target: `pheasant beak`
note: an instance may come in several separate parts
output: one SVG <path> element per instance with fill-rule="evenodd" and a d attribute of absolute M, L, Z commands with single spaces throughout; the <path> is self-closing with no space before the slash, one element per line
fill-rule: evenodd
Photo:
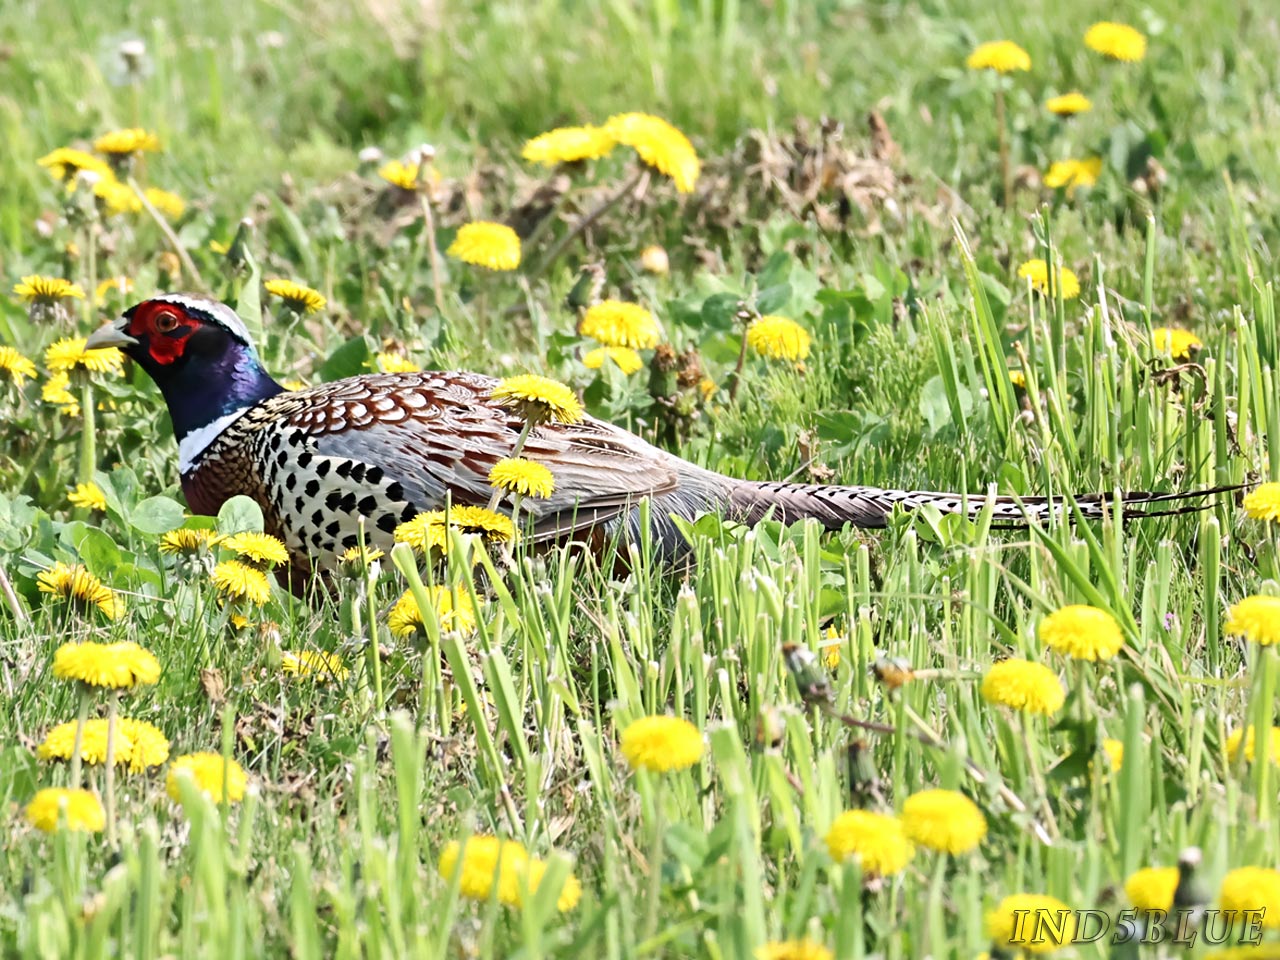
<path fill-rule="evenodd" d="M 138 341 L 124 332 L 129 323 L 128 317 L 121 317 L 102 326 L 89 336 L 86 343 L 86 349 L 93 349 L 109 347 L 127 347 L 137 345 Z"/>

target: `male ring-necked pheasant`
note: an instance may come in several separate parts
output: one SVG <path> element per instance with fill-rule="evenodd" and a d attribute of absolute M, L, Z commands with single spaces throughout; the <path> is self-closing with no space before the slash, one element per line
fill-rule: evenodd
<path fill-rule="evenodd" d="M 169 293 L 140 303 L 90 336 L 89 347 L 118 346 L 143 367 L 159 387 L 167 403 L 179 447 L 181 484 L 192 511 L 213 515 L 232 495 L 247 494 L 262 507 L 268 530 L 285 541 L 297 572 L 334 569 L 341 553 L 358 543 L 360 518 L 364 518 L 367 543 L 388 550 L 397 524 L 444 505 L 486 505 L 493 492 L 487 477 L 495 462 L 511 454 L 524 423 L 520 417 L 490 398 L 496 379 L 462 371 L 363 375 L 288 392 L 265 372 L 244 323 L 227 305 L 197 296 Z M 746 481 L 730 478 L 685 461 L 610 423 L 589 417 L 573 424 L 545 423 L 531 432 L 522 454 L 550 468 L 556 485 L 549 499 L 521 501 L 522 519 L 536 540 L 552 540 L 604 531 L 638 532 L 640 499 L 652 498 L 648 516 L 658 543 L 673 553 L 681 540 L 670 515 L 690 518 L 715 509 L 749 523 L 770 515 L 787 522 L 810 516 L 833 530 L 842 526 L 881 527 L 896 504 L 975 514 L 985 506 L 984 497 L 863 487 Z M 1175 502 L 1212 494 L 1218 489 L 1178 494 L 1125 493 L 1125 511 L 1134 516 L 1162 515 Z M 995 498 L 995 515 L 1012 524 L 1062 508 L 1047 498 Z M 1094 494 L 1079 501 L 1085 516 L 1101 516 L 1111 500 Z"/>

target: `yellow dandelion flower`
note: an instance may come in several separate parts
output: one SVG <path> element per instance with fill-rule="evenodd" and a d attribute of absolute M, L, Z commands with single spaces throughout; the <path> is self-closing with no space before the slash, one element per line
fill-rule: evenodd
<path fill-rule="evenodd" d="M 41 387 L 42 401 L 58 405 L 63 414 L 72 417 L 78 416 L 80 412 L 80 406 L 77 396 L 69 390 L 70 382 L 69 375 L 65 372 L 60 372 L 51 377 Z"/>
<path fill-rule="evenodd" d="M 230 244 L 214 239 L 210 239 L 207 245 L 209 250 L 216 254 L 224 256 L 228 254 L 230 249 Z"/>
<path fill-rule="evenodd" d="M 1091 111 L 1093 106 L 1092 102 L 1080 92 L 1074 91 L 1069 93 L 1053 97 L 1046 101 L 1045 105 L 1048 110 L 1058 116 L 1063 117 L 1071 116 Z"/>
<path fill-rule="evenodd" d="M 497 271 L 512 271 L 519 267 L 521 260 L 521 240 L 512 228 L 503 224 L 481 221 L 466 224 L 459 229 L 453 241 L 447 249 L 446 254 L 467 263 Z"/>
<path fill-rule="evenodd" d="M 140 212 L 143 208 L 142 202 L 133 187 L 114 178 L 103 178 L 93 185 L 94 194 L 101 202 L 104 213 L 108 216 L 116 216 Z"/>
<path fill-rule="evenodd" d="M 158 766 L 169 759 L 170 742 L 163 732 L 149 722 L 125 718 L 119 720 L 121 733 L 127 738 L 131 745 L 127 758 L 118 761 L 127 764 L 130 772 L 139 773 L 151 767 Z"/>
<path fill-rule="evenodd" d="M 606 132 L 619 143 L 633 148 L 643 162 L 672 179 L 679 193 L 691 193 L 700 175 L 700 162 L 692 144 L 683 133 L 665 120 L 658 117 L 641 113 L 626 113 L 610 117 L 605 126 Z"/>
<path fill-rule="evenodd" d="M 800 940 L 771 941 L 758 948 L 753 955 L 757 960 L 834 960 L 834 953 L 819 942 L 809 939 Z"/>
<path fill-rule="evenodd" d="M 462 590 L 452 591 L 448 588 L 436 585 L 426 589 L 432 603 L 441 631 L 452 631 L 467 635 L 475 632 L 477 625 L 475 609 L 468 594 Z M 388 626 L 393 636 L 403 638 L 421 631 L 424 625 L 422 614 L 411 591 L 406 591 L 393 606 L 388 618 Z"/>
<path fill-rule="evenodd" d="M 284 651 L 281 660 L 281 670 L 286 674 L 302 677 L 309 677 L 321 681 L 332 679 L 341 682 L 348 677 L 349 671 L 337 654 L 320 651 Z"/>
<path fill-rule="evenodd" d="M 1230 733 L 1225 741 L 1224 748 L 1228 759 L 1233 762 L 1237 759 L 1243 742 L 1244 755 L 1246 760 L 1251 763 L 1255 761 L 1255 729 L 1251 724 L 1247 729 L 1237 728 Z M 1274 764 L 1280 764 L 1280 728 L 1272 727 L 1270 731 L 1268 750 L 1270 762 Z"/>
<path fill-rule="evenodd" d="M 213 582 L 222 597 L 233 600 L 244 600 L 259 607 L 266 603 L 270 597 L 270 585 L 264 572 L 256 567 L 236 560 L 218 562 L 212 575 Z"/>
<path fill-rule="evenodd" d="M 110 588 L 80 564 L 70 565 L 59 560 L 50 570 L 40 572 L 37 576 L 38 587 L 40 592 L 56 596 L 82 609 L 97 608 L 110 620 L 119 619 L 125 612 L 125 602 Z"/>
<path fill-rule="evenodd" d="M 1141 32 L 1130 26 L 1120 23 L 1103 21 L 1095 23 L 1089 27 L 1084 36 L 1085 45 L 1092 50 L 1114 60 L 1125 62 L 1139 62 L 1146 56 L 1147 39 Z"/>
<path fill-rule="evenodd" d="M 517 492 L 524 496 L 538 498 L 545 498 L 550 496 L 555 486 L 554 476 L 550 470 L 542 464 L 523 458 L 505 458 L 496 462 L 488 476 L 489 484 L 498 489 L 509 492 Z"/>
<path fill-rule="evenodd" d="M 1008 374 L 1010 382 L 1015 388 L 1025 390 L 1027 383 L 1025 373 L 1019 370 L 1010 370 Z"/>
<path fill-rule="evenodd" d="M 381 352 L 376 355 L 375 360 L 378 370 L 384 373 L 408 373 L 419 372 L 422 368 L 401 353 L 387 352 Z"/>
<path fill-rule="evenodd" d="M 1251 642 L 1265 646 L 1280 642 L 1280 597 L 1254 595 L 1244 599 L 1231 607 L 1228 620 L 1224 627 L 1224 633 L 1230 636 L 1240 636 Z"/>
<path fill-rule="evenodd" d="M 644 366 L 644 362 L 641 356 L 633 349 L 626 347 L 599 347 L 585 353 L 582 358 L 583 365 L 589 369 L 601 369 L 606 361 L 610 361 L 620 369 L 623 374 L 628 376 L 641 370 Z"/>
<path fill-rule="evenodd" d="M 857 857 L 866 876 L 890 876 L 903 870 L 914 856 L 914 847 L 904 831 L 903 823 L 895 817 L 870 811 L 857 809 L 845 811 L 835 819 L 825 837 L 825 842 L 832 858 L 837 862 L 843 862 Z"/>
<path fill-rule="evenodd" d="M 1173 901 L 1179 878 L 1179 869 L 1175 867 L 1151 867 L 1140 869 L 1129 876 L 1124 883 L 1125 892 L 1130 902 L 1135 908 L 1145 911 L 1168 911 L 1172 909 Z"/>
<path fill-rule="evenodd" d="M 176 193 L 159 188 L 149 187 L 144 190 L 144 197 L 151 206 L 170 220 L 176 220 L 182 217 L 186 209 L 186 202 Z"/>
<path fill-rule="evenodd" d="M 140 128 L 130 128 L 113 131 L 98 137 L 93 143 L 93 147 L 97 152 L 114 156 L 125 156 L 145 151 L 156 152 L 162 149 L 157 135 Z"/>
<path fill-rule="evenodd" d="M 356 545 L 345 550 L 341 558 L 343 563 L 362 567 L 383 558 L 385 554 L 382 550 L 364 546 Z"/>
<path fill-rule="evenodd" d="M 520 905 L 520 881 L 526 872 L 531 859 L 523 845 L 517 842 L 479 834 L 468 839 L 464 848 L 456 841 L 447 844 L 441 855 L 438 865 L 440 875 L 447 880 L 452 880 L 459 858 L 462 866 L 461 889 L 462 895 L 475 899 L 487 900 L 492 894 L 496 885 L 499 901 L 511 906 Z"/>
<path fill-rule="evenodd" d="M 153 685 L 159 680 L 161 669 L 158 660 L 151 652 L 131 640 L 105 644 L 93 642 L 65 643 L 56 650 L 53 665 L 53 675 L 60 679 L 74 680 L 89 686 L 113 689 L 131 689 L 138 685 Z"/>
<path fill-rule="evenodd" d="M 1029 54 L 1017 44 L 1011 41 L 1002 40 L 980 43 L 966 59 L 966 66 L 972 70 L 993 70 L 1003 75 L 1017 71 L 1028 71 L 1032 68 Z"/>
<path fill-rule="evenodd" d="M 1005 706 L 1028 713 L 1049 715 L 1057 711 L 1065 702 L 1065 692 L 1059 679 L 1054 672 L 1042 664 L 1020 659 L 1007 659 L 992 665 L 984 676 L 981 686 L 981 694 L 988 702 Z"/>
<path fill-rule="evenodd" d="M 211 529 L 201 528 L 179 529 L 169 531 L 160 536 L 159 547 L 161 552 L 167 554 L 195 554 L 210 549 L 220 541 L 220 535 Z"/>
<path fill-rule="evenodd" d="M 699 762 L 705 750 L 701 733 L 696 726 L 684 719 L 661 715 L 641 717 L 631 723 L 621 732 L 620 747 L 625 760 L 633 770 L 643 769 L 659 773 L 686 769 Z"/>
<path fill-rule="evenodd" d="M 510 517 L 484 507 L 470 506 L 454 506 L 448 513 L 448 523 L 463 533 L 477 535 L 491 543 L 510 543 L 518 540 L 517 531 Z"/>
<path fill-rule="evenodd" d="M 522 150 L 522 157 L 529 162 L 550 166 L 604 157 L 610 153 L 617 143 L 606 129 L 590 125 L 556 128 L 527 141 Z"/>
<path fill-rule="evenodd" d="M 265 281 L 264 288 L 267 293 L 282 300 L 287 308 L 299 314 L 312 314 L 324 308 L 327 302 L 325 297 L 317 291 L 300 283 L 281 278 L 273 278 Z"/>
<path fill-rule="evenodd" d="M 220 545 L 257 565 L 269 567 L 287 562 L 290 557 L 284 543 L 275 537 L 263 533 L 251 532 L 243 532 L 223 538 Z"/>
<path fill-rule="evenodd" d="M 1041 641 L 1054 651 L 1073 658 L 1091 661 L 1111 659 L 1123 646 L 1124 638 L 1118 623 L 1109 612 L 1087 605 L 1068 605 L 1054 612 L 1040 623 L 1038 634 Z"/>
<path fill-rule="evenodd" d="M 1074 159 L 1055 161 L 1043 176 L 1043 184 L 1050 189 L 1065 188 L 1068 197 L 1072 197 L 1078 187 L 1093 187 L 1100 177 L 1102 169 L 1102 160 L 1099 156 L 1082 160 Z"/>
<path fill-rule="evenodd" d="M 71 148 L 58 148 L 39 159 L 37 163 L 48 170 L 57 179 L 67 184 L 73 190 L 76 178 L 83 170 L 105 179 L 114 179 L 114 174 L 109 164 L 89 153 Z"/>
<path fill-rule="evenodd" d="M 73 754 L 78 721 L 73 720 L 57 725 L 51 729 L 36 750 L 37 756 L 43 760 L 70 760 Z M 105 763 L 107 748 L 107 722 L 103 717 L 86 721 L 82 735 L 81 761 L 89 766 Z M 117 763 L 121 761 L 122 750 L 127 753 L 132 747 L 132 743 L 118 733 L 115 746 Z"/>
<path fill-rule="evenodd" d="M 0 346 L 0 371 L 9 377 L 17 386 L 21 387 L 25 379 L 36 379 L 36 367 L 32 361 L 10 346 Z"/>
<path fill-rule="evenodd" d="M 564 423 L 574 423 L 582 419 L 584 411 L 581 403 L 569 387 L 552 379 L 530 374 L 523 374 L 504 379 L 492 389 L 490 396 L 499 404 L 517 410 L 525 419 L 538 423 L 549 421 Z"/>
<path fill-rule="evenodd" d="M 439 857 L 438 870 L 441 877 L 451 882 L 460 868 L 459 889 L 462 896 L 486 902 L 495 892 L 499 902 L 516 907 L 521 903 L 521 879 L 526 873 L 530 859 L 526 849 L 520 843 L 486 835 L 475 835 L 467 839 L 465 846 L 454 840 L 446 844 Z"/>
<path fill-rule="evenodd" d="M 974 802 L 963 794 L 953 790 L 931 789 L 914 793 L 904 802 L 901 816 L 904 832 L 908 839 L 921 846 L 938 851 L 954 854 L 964 853 L 977 847 L 987 833 L 987 823 L 981 811 Z"/>
<path fill-rule="evenodd" d="M 1124 745 L 1122 741 L 1112 738 L 1105 738 L 1102 742 L 1102 748 L 1107 757 L 1110 768 L 1112 772 L 1118 772 L 1121 768 L 1123 764 L 1124 752 Z"/>
<path fill-rule="evenodd" d="M 28 275 L 21 278 L 20 282 L 14 286 L 13 292 L 28 303 L 55 304 L 66 299 L 84 299 L 85 295 L 84 290 L 77 284 L 62 278 L 38 275 Z"/>
<path fill-rule="evenodd" d="M 561 912 L 566 912 L 576 907 L 581 898 L 581 883 L 574 874 L 570 873 L 566 878 L 556 902 L 557 909 Z M 536 893 L 545 875 L 547 867 L 545 861 L 530 858 L 526 867 L 526 881 L 531 894 Z"/>
<path fill-rule="evenodd" d="M 231 803 L 242 801 L 247 785 L 247 776 L 238 762 L 233 759 L 224 760 L 221 754 L 211 752 L 199 752 L 178 757 L 170 764 L 166 779 L 166 789 L 169 796 L 175 801 L 181 802 L 180 777 L 190 777 L 198 789 L 215 802 L 221 802 L 224 798 Z"/>
<path fill-rule="evenodd" d="M 1262 911 L 1261 926 L 1268 928 L 1280 928 L 1280 870 L 1253 866 L 1246 866 L 1229 871 L 1222 883 L 1219 895 L 1219 904 L 1222 910 L 1231 913 L 1250 911 Z"/>
<path fill-rule="evenodd" d="M 169 754 L 169 741 L 160 730 L 150 723 L 126 718 L 118 718 L 117 723 L 114 760 L 117 765 L 127 766 L 132 773 L 165 763 Z M 51 729 L 37 749 L 37 756 L 45 760 L 68 760 L 72 758 L 78 721 L 73 720 L 58 725 Z M 86 765 L 97 765 L 106 763 L 108 724 L 107 718 L 93 718 L 86 722 L 82 736 L 81 759 Z"/>
<path fill-rule="evenodd" d="M 1280 483 L 1274 482 L 1267 482 L 1259 485 L 1244 496 L 1242 504 L 1246 514 L 1249 518 L 1271 521 L 1280 521 Z M 5 348 L 0 348 L 0 367 L 3 367 L 3 352 Z"/>
<path fill-rule="evenodd" d="M 382 165 L 378 171 L 378 177 L 404 191 L 413 192 L 420 190 L 430 192 L 441 182 L 441 176 L 438 170 L 431 164 L 405 163 L 399 160 L 391 160 Z"/>
<path fill-rule="evenodd" d="M 824 630 L 825 642 L 820 645 L 820 652 L 824 663 L 828 669 L 835 670 L 839 665 L 842 659 L 842 648 L 845 642 L 845 638 L 833 623 Z"/>
<path fill-rule="evenodd" d="M 1022 264 L 1019 268 L 1017 274 L 1020 279 L 1028 280 L 1035 291 L 1047 296 L 1049 292 L 1049 272 L 1046 262 L 1042 259 L 1032 259 Z M 1072 299 L 1079 296 L 1081 288 L 1078 278 L 1070 269 L 1058 268 L 1055 275 L 1056 289 L 1063 299 Z"/>
<path fill-rule="evenodd" d="M 987 933 L 997 945 L 1034 954 L 1050 953 L 1073 940 L 1075 933 L 1075 914 L 1065 903 L 1051 896 L 1032 894 L 1016 894 L 1004 898 L 997 907 L 986 915 Z"/>
<path fill-rule="evenodd" d="M 87 509 L 95 511 L 104 511 L 108 508 L 104 492 L 96 483 L 90 482 L 88 483 L 78 483 L 68 495 L 68 500 L 74 507 Z"/>
<path fill-rule="evenodd" d="M 405 543 L 425 553 L 435 549 L 447 549 L 448 540 L 447 533 L 446 512 L 442 510 L 422 512 L 407 522 L 399 524 L 393 533 L 394 541 Z"/>
<path fill-rule="evenodd" d="M 584 314 L 578 328 L 579 334 L 592 338 L 607 346 L 647 349 L 657 346 L 661 337 L 661 329 L 650 311 L 637 304 L 615 300 L 604 300 L 589 307 Z"/>
<path fill-rule="evenodd" d="M 747 344 L 760 355 L 773 359 L 779 359 L 796 362 L 809 356 L 811 341 L 810 333 L 802 326 L 789 318 L 775 315 L 764 315 L 753 321 L 748 327 L 746 333 Z"/>
<path fill-rule="evenodd" d="M 124 296 L 134 291 L 134 283 L 132 279 L 123 275 L 106 279 L 100 282 L 95 289 L 94 300 L 95 304 L 100 306 L 106 303 L 109 296 Z"/>
<path fill-rule="evenodd" d="M 1203 347 L 1203 342 L 1194 334 L 1188 331 L 1176 328 L 1161 327 L 1152 330 L 1152 346 L 1155 351 L 1165 354 L 1176 360 L 1189 360 L 1195 352 Z"/>
<path fill-rule="evenodd" d="M 97 833 L 105 828 L 105 812 L 99 800 L 93 793 L 83 789 L 46 788 L 37 792 L 25 811 L 29 824 L 46 833 L 55 833 L 62 822 L 69 831 Z"/>
<path fill-rule="evenodd" d="M 46 367 L 56 373 L 68 373 L 79 366 L 93 373 L 110 373 L 118 375 L 123 373 L 124 355 L 117 347 L 86 349 L 87 337 L 60 338 L 47 348 L 44 359 Z"/>
<path fill-rule="evenodd" d="M 668 253 L 661 245 L 651 244 L 643 249 L 640 254 L 639 261 L 642 269 L 656 276 L 665 276 L 669 273 L 670 265 Z"/>

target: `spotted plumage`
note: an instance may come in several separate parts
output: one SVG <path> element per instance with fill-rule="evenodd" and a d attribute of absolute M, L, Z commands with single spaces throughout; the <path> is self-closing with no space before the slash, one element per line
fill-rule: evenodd
<path fill-rule="evenodd" d="M 192 510 L 212 515 L 231 496 L 245 494 L 261 505 L 269 532 L 285 541 L 297 572 L 335 569 L 342 553 L 363 538 L 374 547 L 389 549 L 397 525 L 446 504 L 485 506 L 494 493 L 487 476 L 497 460 L 513 455 L 524 421 L 490 397 L 497 380 L 473 373 L 433 372 L 364 375 L 289 393 L 264 372 L 243 322 L 224 304 L 190 295 L 170 294 L 140 303 L 90 337 L 90 346 L 119 345 L 152 376 L 166 399 L 179 443 L 181 482 Z M 788 522 L 810 516 L 830 528 L 884 526 L 894 508 L 932 506 L 944 512 L 977 515 L 988 503 L 987 497 L 860 487 L 742 481 L 711 472 L 677 457 L 610 423 L 589 417 L 573 424 L 547 423 L 532 430 L 520 454 L 549 468 L 556 484 L 550 497 L 521 499 L 519 523 L 538 542 L 616 531 L 635 537 L 646 515 L 656 542 L 669 553 L 679 549 L 680 537 L 672 516 L 690 519 L 712 510 L 752 524 L 769 515 Z M 991 498 L 996 520 L 1014 525 L 1064 510 L 1062 503 L 1043 498 Z M 1217 490 L 1178 494 L 1124 494 L 1125 514 L 1144 516 L 1189 509 L 1181 504 Z M 1099 517 L 1112 508 L 1112 498 L 1098 495 L 1077 499 L 1083 517 Z M 500 506 L 510 513 L 513 498 L 506 496 Z M 647 498 L 652 506 L 645 514 L 638 505 Z"/>

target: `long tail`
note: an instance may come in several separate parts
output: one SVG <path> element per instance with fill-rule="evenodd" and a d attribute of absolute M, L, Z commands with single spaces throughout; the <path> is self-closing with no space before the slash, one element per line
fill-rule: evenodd
<path fill-rule="evenodd" d="M 893 490 L 870 487 L 746 481 L 738 481 L 729 494 L 730 513 L 745 522 L 754 523 L 769 516 L 787 523 L 813 517 L 831 530 L 847 524 L 870 528 L 884 527 L 895 506 L 911 509 L 932 506 L 943 513 L 978 516 L 988 503 L 987 497 L 977 494 Z M 1244 490 L 1252 484 L 1217 486 L 1179 493 L 1126 492 L 1119 495 L 1123 517 L 1135 519 L 1191 513 L 1214 507 L 1216 495 Z M 1075 517 L 1066 497 L 1028 497 L 995 496 L 993 506 L 994 526 L 1022 528 L 1039 519 Z M 1115 513 L 1115 498 L 1113 494 L 1094 493 L 1072 497 L 1085 519 L 1098 519 Z"/>

